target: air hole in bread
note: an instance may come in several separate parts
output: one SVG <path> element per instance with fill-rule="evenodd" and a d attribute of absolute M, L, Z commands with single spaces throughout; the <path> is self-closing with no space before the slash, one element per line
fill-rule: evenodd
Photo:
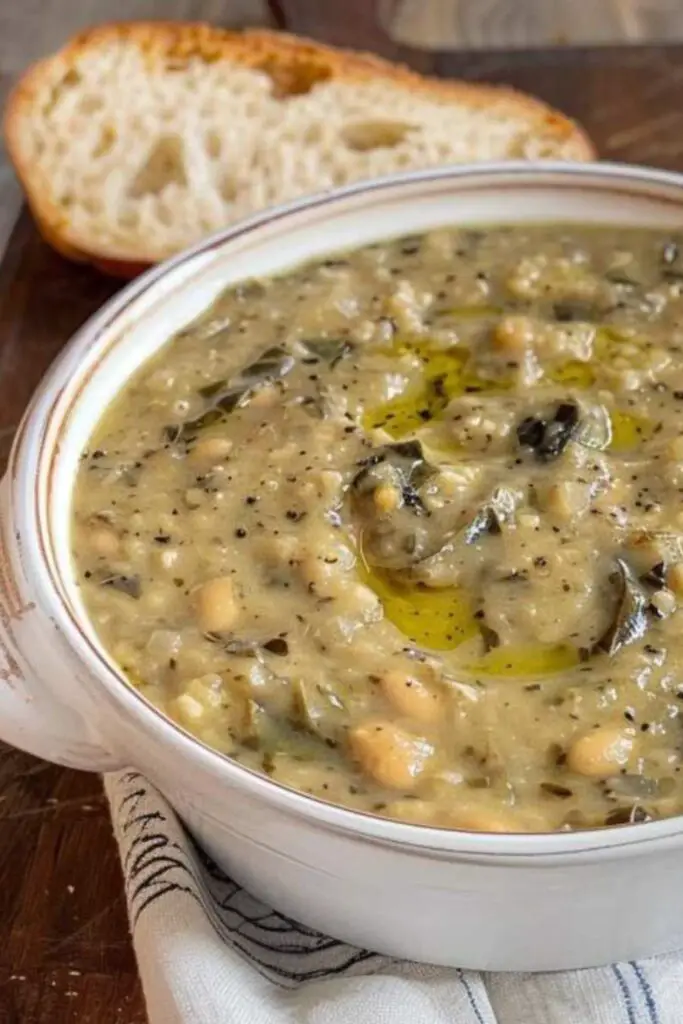
<path fill-rule="evenodd" d="M 84 95 L 78 102 L 77 108 L 78 112 L 85 115 L 89 115 L 97 112 L 104 107 L 104 101 L 102 97 L 94 95 Z"/>
<path fill-rule="evenodd" d="M 120 212 L 118 219 L 119 226 L 125 228 L 136 228 L 139 223 L 139 211 L 133 207 L 127 207 Z"/>
<path fill-rule="evenodd" d="M 44 116 L 49 116 L 66 92 L 77 85 L 81 82 L 81 75 L 75 68 L 71 68 L 52 86 L 46 101 L 42 108 L 42 112 Z"/>
<path fill-rule="evenodd" d="M 321 141 L 323 133 L 322 126 L 318 123 L 314 122 L 307 126 L 303 134 L 303 140 L 305 143 L 314 145 Z"/>
<path fill-rule="evenodd" d="M 232 203 L 236 200 L 238 192 L 238 186 L 236 181 L 232 178 L 228 176 L 224 176 L 221 180 L 219 186 L 219 191 L 222 199 L 227 203 Z"/>
<path fill-rule="evenodd" d="M 92 151 L 92 157 L 96 158 L 104 156 L 112 149 L 117 138 L 117 134 L 115 128 L 111 125 L 105 125 L 101 130 L 99 137 Z"/>
<path fill-rule="evenodd" d="M 188 185 L 185 167 L 183 142 L 179 135 L 167 134 L 159 138 L 154 145 L 145 162 L 139 170 L 129 189 L 129 194 L 133 199 L 149 194 L 158 194 L 169 184 Z"/>
<path fill-rule="evenodd" d="M 383 148 L 393 148 L 403 141 L 410 132 L 414 130 L 414 126 L 406 123 L 384 120 L 374 120 L 372 121 L 360 121 L 344 125 L 341 132 L 342 140 L 348 148 L 360 152 Z"/>
<path fill-rule="evenodd" d="M 210 159 L 215 160 L 220 156 L 222 148 L 222 142 L 220 134 L 217 131 L 213 130 L 206 133 L 205 138 L 205 149 L 207 154 Z"/>
<path fill-rule="evenodd" d="M 94 216 L 101 214 L 103 210 L 103 203 L 98 197 L 94 196 L 90 197 L 85 197 L 80 201 L 83 208 L 89 215 Z"/>
<path fill-rule="evenodd" d="M 329 66 L 312 62 L 299 61 L 288 66 L 286 63 L 275 62 L 272 66 L 265 64 L 259 68 L 271 78 L 273 85 L 273 94 L 276 98 L 283 99 L 303 95 L 309 92 L 318 84 L 331 78 L 333 73 Z"/>
<path fill-rule="evenodd" d="M 161 204 L 156 208 L 156 217 L 159 223 L 167 227 L 173 224 L 173 211 L 165 205 Z"/>

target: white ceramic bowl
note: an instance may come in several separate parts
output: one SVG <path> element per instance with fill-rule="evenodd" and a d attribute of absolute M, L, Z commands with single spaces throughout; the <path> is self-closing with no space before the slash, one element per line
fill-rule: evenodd
<path fill-rule="evenodd" d="M 270 211 L 208 240 L 135 281 L 83 327 L 47 374 L 21 424 L 0 493 L 0 737 L 13 744 L 61 764 L 100 771 L 131 765 L 145 774 L 167 797 L 208 852 L 238 881 L 280 910 L 327 933 L 387 954 L 440 964 L 503 970 L 539 970 L 578 967 L 644 956 L 683 946 L 683 817 L 608 830 L 536 835 L 495 835 L 438 830 L 389 821 L 332 806 L 281 787 L 199 744 L 127 685 L 94 636 L 75 584 L 69 551 L 70 497 L 79 455 L 103 409 L 128 378 L 173 332 L 197 316 L 229 282 L 282 269 L 337 249 L 443 225 L 542 221 L 601 222 L 683 229 L 683 177 L 616 165 L 504 165 L 440 169 L 367 183 Z"/>

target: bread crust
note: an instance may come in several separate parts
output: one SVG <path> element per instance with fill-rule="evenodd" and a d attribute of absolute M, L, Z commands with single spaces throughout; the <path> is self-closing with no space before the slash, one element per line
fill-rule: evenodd
<path fill-rule="evenodd" d="M 584 129 L 538 99 L 512 88 L 421 76 L 403 65 L 391 63 L 372 54 L 338 49 L 290 34 L 261 30 L 229 31 L 202 23 L 158 22 L 111 22 L 79 33 L 55 54 L 31 66 L 14 87 L 7 104 L 4 125 L 8 153 L 19 178 L 38 227 L 45 239 L 66 257 L 81 262 L 91 262 L 109 274 L 129 279 L 159 260 L 154 253 L 95 250 L 81 241 L 69 222 L 68 213 L 52 200 L 49 176 L 38 167 L 30 166 L 22 151 L 20 135 L 23 120 L 32 116 L 33 105 L 57 65 L 66 75 L 89 50 L 114 42 L 134 43 L 152 65 L 166 66 L 196 57 L 208 63 L 225 60 L 269 74 L 279 95 L 293 95 L 307 91 L 314 83 L 329 80 L 355 82 L 382 79 L 435 98 L 462 102 L 472 108 L 485 108 L 494 101 L 502 112 L 523 113 L 537 121 L 539 133 L 563 146 L 572 160 L 593 160 L 597 154 Z"/>

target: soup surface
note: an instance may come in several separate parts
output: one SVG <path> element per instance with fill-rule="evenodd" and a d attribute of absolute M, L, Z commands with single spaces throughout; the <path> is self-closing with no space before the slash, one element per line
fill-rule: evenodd
<path fill-rule="evenodd" d="M 556 225 L 445 230 L 375 245 L 230 289 L 137 373 L 109 409 L 83 454 L 74 499 L 73 550 L 83 598 L 98 634 L 131 682 L 176 721 L 211 746 L 289 786 L 330 801 L 407 821 L 474 830 L 539 831 L 621 824 L 681 813 L 683 804 L 683 240 L 652 231 Z"/>

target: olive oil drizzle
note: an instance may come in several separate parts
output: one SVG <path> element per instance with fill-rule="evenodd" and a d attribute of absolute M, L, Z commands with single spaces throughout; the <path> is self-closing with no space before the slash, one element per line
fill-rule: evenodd
<path fill-rule="evenodd" d="M 419 339 L 396 339 L 388 355 L 409 352 L 419 355 L 422 365 L 422 379 L 392 399 L 365 412 L 362 423 L 367 431 L 382 429 L 397 441 L 412 436 L 440 418 L 452 399 L 468 394 L 497 394 L 509 390 L 512 381 L 486 379 L 474 369 L 471 349 L 462 345 L 445 349 Z M 360 577 L 380 599 L 386 616 L 413 644 L 439 652 L 452 651 L 482 634 L 469 598 L 459 587 L 432 589 L 418 582 L 400 579 L 397 574 L 368 566 L 360 555 Z M 505 645 L 461 661 L 463 670 L 482 676 L 525 679 L 550 675 L 574 668 L 580 663 L 580 652 L 570 644 L 538 644 L 532 645 Z M 594 357 L 590 362 L 570 360 L 546 372 L 546 379 L 577 391 L 588 391 L 596 385 L 601 365 L 610 361 L 625 340 L 615 328 L 599 327 L 596 333 Z M 621 409 L 609 411 L 611 427 L 610 450 L 617 454 L 630 452 L 651 436 L 651 425 L 641 417 Z M 495 307 L 447 310 L 452 319 L 481 319 L 488 327 L 500 314 Z M 449 445 L 449 455 L 457 450 L 456 445 Z"/>

